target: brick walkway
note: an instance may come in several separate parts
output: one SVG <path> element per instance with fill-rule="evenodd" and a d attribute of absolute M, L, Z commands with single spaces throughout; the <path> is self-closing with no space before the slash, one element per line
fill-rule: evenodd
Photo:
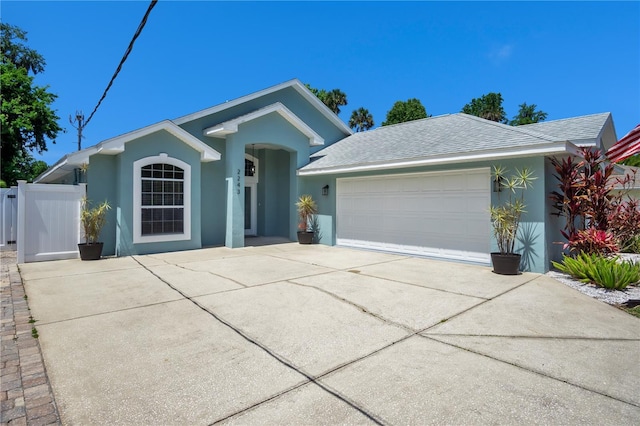
<path fill-rule="evenodd" d="M 0 325 L 1 345 L 0 385 L 1 425 L 40 425 L 61 424 L 45 368 L 38 339 L 32 336 L 32 327 L 30 313 L 21 278 L 17 269 L 15 252 L 1 252 L 1 321 Z"/>

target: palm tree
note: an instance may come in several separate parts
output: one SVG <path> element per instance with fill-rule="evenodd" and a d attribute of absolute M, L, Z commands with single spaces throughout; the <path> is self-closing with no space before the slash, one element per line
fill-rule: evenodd
<path fill-rule="evenodd" d="M 491 92 L 478 98 L 474 98 L 471 102 L 467 104 L 463 107 L 461 112 L 468 114 L 473 115 L 489 120 L 502 123 L 507 123 L 506 114 L 502 105 L 503 99 L 500 93 Z"/>
<path fill-rule="evenodd" d="M 518 115 L 515 116 L 514 119 L 509 122 L 510 125 L 515 126 L 536 123 L 543 121 L 547 118 L 548 113 L 541 111 L 536 111 L 537 105 L 535 104 L 527 105 L 525 101 L 525 103 L 519 105 L 519 110 Z"/>
<path fill-rule="evenodd" d="M 372 116 L 368 110 L 364 107 L 360 107 L 359 109 L 353 111 L 351 117 L 349 121 L 349 126 L 357 132 L 365 131 L 371 129 L 374 125 L 374 121 Z"/>
<path fill-rule="evenodd" d="M 336 114 L 340 114 L 340 106 L 344 106 L 347 105 L 347 101 L 346 94 L 339 89 L 334 89 L 328 92 L 327 91 L 325 98 L 321 100 Z"/>

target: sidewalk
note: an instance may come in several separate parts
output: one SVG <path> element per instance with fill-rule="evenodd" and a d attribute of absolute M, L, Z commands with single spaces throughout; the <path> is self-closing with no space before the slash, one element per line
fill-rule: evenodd
<path fill-rule="evenodd" d="M 1 252 L 1 321 L 0 325 L 1 343 L 0 385 L 1 425 L 42 425 L 61 424 L 45 368 L 38 339 L 32 337 L 32 325 L 30 321 L 30 312 L 25 295 L 23 284 L 17 268 L 15 252 Z"/>

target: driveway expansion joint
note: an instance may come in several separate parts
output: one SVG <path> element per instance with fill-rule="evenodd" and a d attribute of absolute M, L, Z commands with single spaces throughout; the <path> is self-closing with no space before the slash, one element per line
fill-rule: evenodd
<path fill-rule="evenodd" d="M 458 345 L 433 338 L 431 335 L 420 335 L 420 337 L 453 347 L 470 353 L 512 366 L 525 371 L 556 381 L 564 383 L 582 390 L 590 392 L 636 407 L 640 408 L 640 405 L 634 402 L 625 400 L 583 385 L 577 384 L 567 380 L 549 375 L 543 371 L 532 368 L 525 367 L 514 362 L 508 361 L 492 356 Z M 495 336 L 477 336 L 480 337 L 497 337 Z M 508 337 L 506 336 L 498 336 L 501 337 Z"/>
<path fill-rule="evenodd" d="M 308 382 L 314 383 L 326 392 L 341 400 L 356 410 L 375 423 L 380 425 L 384 424 L 378 418 L 375 414 L 369 412 L 364 408 L 357 405 L 338 393 L 332 390 L 322 383 L 318 381 L 316 377 L 304 371 L 282 356 L 253 338 L 243 331 L 213 312 L 208 309 L 193 298 L 187 295 L 159 276 L 135 259 L 140 266 L 155 276 L 172 289 L 181 295 L 186 299 L 224 325 L 236 333 L 248 342 L 256 346 L 285 366 L 306 378 Z"/>

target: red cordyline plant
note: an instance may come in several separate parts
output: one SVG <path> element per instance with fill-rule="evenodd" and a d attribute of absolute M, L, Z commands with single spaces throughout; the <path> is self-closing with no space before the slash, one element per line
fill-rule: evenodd
<path fill-rule="evenodd" d="M 579 154 L 582 159 L 578 161 L 571 157 L 560 159 L 550 158 L 556 172 L 554 176 L 558 181 L 558 191 L 553 191 L 550 196 L 556 215 L 565 218 L 565 226 L 561 233 L 567 240 L 563 248 L 570 248 L 574 251 L 584 251 L 605 254 L 609 253 L 614 246 L 605 235 L 613 237 L 614 244 L 620 238 L 618 229 L 621 225 L 620 219 L 628 212 L 622 207 L 624 191 L 617 194 L 613 192 L 617 184 L 624 189 L 632 179 L 628 175 L 624 178 L 617 178 L 613 177 L 614 165 L 606 162 L 599 149 L 582 148 Z M 632 233 L 636 235 L 640 229 L 639 223 L 633 231 L 624 230 L 624 234 Z M 602 230 L 605 234 L 594 232 Z M 615 215 L 615 211 L 619 211 L 619 216 Z"/>
<path fill-rule="evenodd" d="M 619 251 L 614 235 L 610 232 L 596 229 L 597 228 L 588 228 L 588 229 L 578 231 L 574 237 L 574 238 L 569 241 L 568 245 L 571 252 L 580 253 L 587 253 L 591 254 L 596 253 L 606 255 L 614 254 Z"/>

